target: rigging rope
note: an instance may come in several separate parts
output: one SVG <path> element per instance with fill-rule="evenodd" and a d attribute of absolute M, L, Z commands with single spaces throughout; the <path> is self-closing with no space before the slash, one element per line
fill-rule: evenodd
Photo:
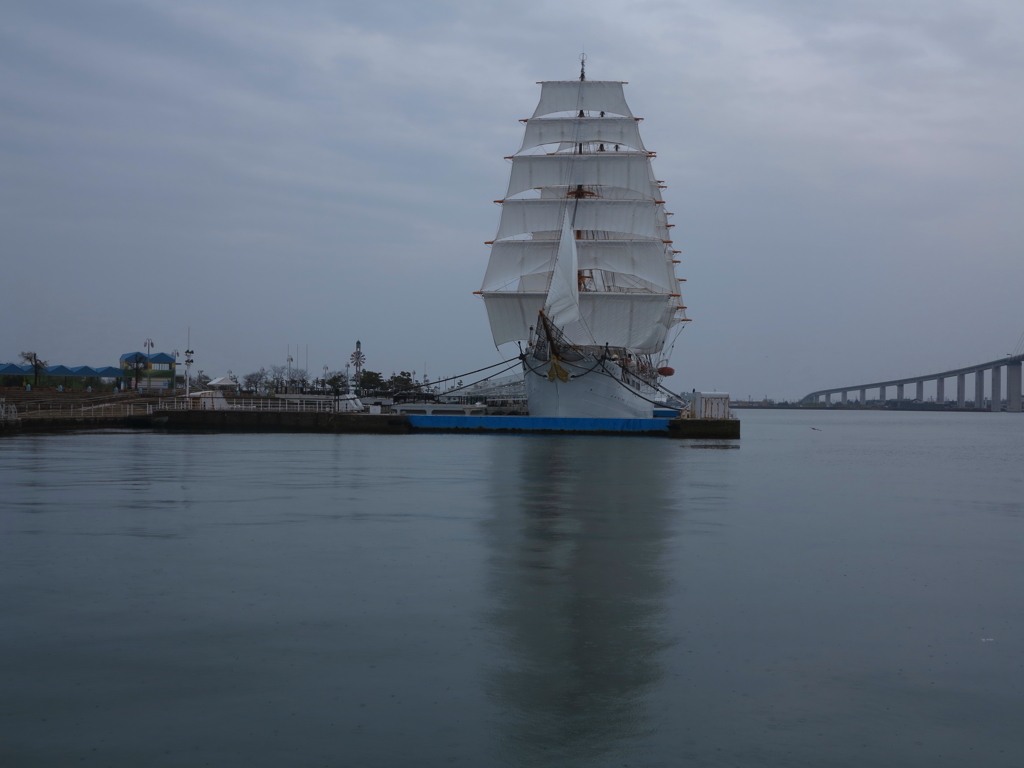
<path fill-rule="evenodd" d="M 1021 353 L 1022 349 L 1024 346 L 1024 333 L 1023 331 L 1013 351 L 1013 355 L 1015 356 Z"/>
<path fill-rule="evenodd" d="M 573 379 L 581 378 L 593 371 L 599 366 L 603 369 L 597 373 L 607 376 L 639 398 L 659 407 L 669 410 L 673 410 L 677 412 L 681 412 L 685 409 L 672 407 L 666 403 L 662 403 L 648 399 L 631 388 L 604 367 L 605 359 L 601 357 L 593 367 L 584 373 L 579 375 L 573 375 Z M 539 372 L 528 363 L 525 354 L 522 357 L 523 363 L 531 372 L 539 376 L 546 377 L 546 374 Z M 657 387 L 666 393 L 680 400 L 683 399 L 679 396 L 658 384 Z"/>
<path fill-rule="evenodd" d="M 677 412 L 682 412 L 684 409 L 672 407 L 666 403 L 661 403 L 657 401 L 650 400 L 637 392 L 611 373 L 604 369 L 602 364 L 602 374 L 608 376 L 625 389 L 641 399 L 656 406 L 664 408 L 668 410 L 673 410 Z M 660 384 L 656 386 L 660 388 Z"/>
<path fill-rule="evenodd" d="M 656 387 L 662 391 L 662 392 L 675 398 L 681 402 L 686 402 L 681 394 L 675 393 L 663 386 L 662 384 L 658 383 Z"/>
<path fill-rule="evenodd" d="M 465 389 L 481 382 L 486 381 L 493 376 L 489 376 L 474 382 L 470 383 L 454 389 L 448 390 L 444 393 L 446 395 L 460 390 Z M 506 372 L 511 370 L 518 365 L 519 361 L 517 360 L 515 363 L 497 374 L 492 375 L 499 375 Z"/>
<path fill-rule="evenodd" d="M 578 375 L 574 374 L 570 375 L 570 379 L 579 379 L 596 370 L 599 366 L 603 366 L 604 358 L 602 357 L 589 369 L 583 373 Z M 535 374 L 542 377 L 546 377 L 546 374 L 539 372 L 530 365 L 527 361 L 526 354 L 519 356 L 525 367 Z"/>
<path fill-rule="evenodd" d="M 426 386 L 431 386 L 460 378 L 494 368 L 506 364 L 508 360 L 504 360 L 498 363 L 479 369 L 462 374 L 430 382 L 425 382 L 401 389 L 396 390 L 394 394 L 416 390 Z M 489 376 L 479 381 L 483 381 L 491 377 Z M 458 391 L 456 390 L 448 390 L 451 391 Z"/>

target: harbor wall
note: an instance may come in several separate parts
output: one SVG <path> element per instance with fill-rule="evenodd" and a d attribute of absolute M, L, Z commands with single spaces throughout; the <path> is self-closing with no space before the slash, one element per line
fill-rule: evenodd
<path fill-rule="evenodd" d="M 485 433 L 507 433 L 641 435 L 688 439 L 737 439 L 740 435 L 739 420 L 685 419 L 568 419 L 519 416 L 474 416 L 385 414 L 379 415 L 288 412 L 195 410 L 158 412 L 153 416 L 154 426 L 172 429 L 227 431 L 403 434 L 418 432 Z"/>
<path fill-rule="evenodd" d="M 157 411 L 153 417 L 153 427 L 172 429 L 226 431 L 341 433 L 403 434 L 410 432 L 408 417 L 400 414 L 386 414 L 376 415 L 352 413 L 265 411 L 223 410 L 191 410 L 187 411 Z"/>
<path fill-rule="evenodd" d="M 739 439 L 741 435 L 740 419 L 677 419 L 669 422 L 668 437 L 679 439 Z"/>
<path fill-rule="evenodd" d="M 69 417 L 41 418 L 26 418 L 0 421 L 0 435 L 9 434 L 62 432 L 103 429 L 148 429 L 153 427 L 152 418 L 148 416 L 136 416 L 132 417 L 85 418 Z"/>
<path fill-rule="evenodd" d="M 619 435 L 650 436 L 684 439 L 737 439 L 740 435 L 739 420 L 665 419 L 567 419 L 518 416 L 435 416 L 392 414 L 373 415 L 348 413 L 226 410 L 192 410 L 188 411 L 156 411 L 153 415 L 118 418 L 35 418 L 0 422 L 0 434 L 52 432 L 104 429 L 157 429 L 214 432 L 272 432 L 376 434 L 447 433 L 469 434 L 500 433 Z"/>

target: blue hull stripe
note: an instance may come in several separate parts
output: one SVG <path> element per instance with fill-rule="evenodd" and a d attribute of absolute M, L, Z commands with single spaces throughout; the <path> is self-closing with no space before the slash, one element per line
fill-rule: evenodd
<path fill-rule="evenodd" d="M 409 423 L 415 429 L 432 430 L 519 431 L 581 432 L 620 432 L 625 433 L 668 432 L 669 418 L 638 419 L 594 418 L 555 418 L 520 416 L 468 416 L 446 415 L 408 415 Z"/>

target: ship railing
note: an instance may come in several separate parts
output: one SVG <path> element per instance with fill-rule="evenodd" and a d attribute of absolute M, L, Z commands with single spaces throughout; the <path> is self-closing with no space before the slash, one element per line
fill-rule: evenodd
<path fill-rule="evenodd" d="M 484 395 L 445 396 L 441 395 L 437 402 L 447 404 L 473 405 L 479 402 L 483 402 L 488 405 L 495 406 L 503 406 L 517 404 L 523 404 L 527 402 L 527 398 L 525 394 L 487 394 Z"/>

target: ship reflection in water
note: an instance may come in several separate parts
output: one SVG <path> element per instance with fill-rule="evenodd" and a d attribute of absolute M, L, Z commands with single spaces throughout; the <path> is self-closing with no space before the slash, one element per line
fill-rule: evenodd
<path fill-rule="evenodd" d="M 486 539 L 492 553 L 490 589 L 497 604 L 492 617 L 503 661 L 490 677 L 488 693 L 500 710 L 499 737 L 512 758 L 525 763 L 604 758 L 648 734 L 651 728 L 645 695 L 663 676 L 658 656 L 668 643 L 663 625 L 663 603 L 667 580 L 660 565 L 670 513 L 667 454 L 661 441 L 624 441 L 569 436 L 563 439 L 498 440 L 493 443 L 491 507 Z"/>

